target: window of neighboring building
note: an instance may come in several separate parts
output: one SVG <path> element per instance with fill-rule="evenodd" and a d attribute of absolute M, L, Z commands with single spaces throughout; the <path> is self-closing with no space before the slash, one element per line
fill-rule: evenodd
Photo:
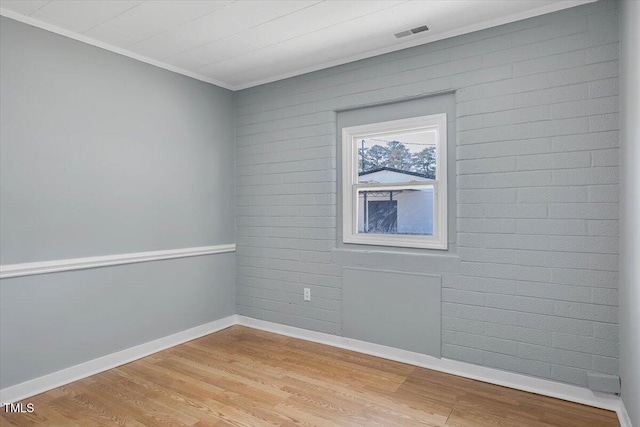
<path fill-rule="evenodd" d="M 438 249 L 447 249 L 447 164 L 446 155 L 447 149 L 446 114 L 432 115 L 344 128 L 342 132 L 343 232 L 343 242 L 348 243 Z"/>

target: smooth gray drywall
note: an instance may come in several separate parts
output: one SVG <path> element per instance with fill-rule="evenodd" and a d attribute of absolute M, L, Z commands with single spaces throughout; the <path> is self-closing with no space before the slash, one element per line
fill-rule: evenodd
<path fill-rule="evenodd" d="M 640 262 L 640 226 L 638 222 L 640 215 L 640 173 L 638 169 L 640 161 L 640 33 L 638 25 L 640 21 L 640 2 L 625 0 L 620 3 L 621 26 L 620 30 L 621 54 L 621 110 L 622 114 L 621 129 L 621 156 L 622 160 L 621 181 L 622 185 L 621 212 L 621 237 L 620 324 L 620 371 L 622 391 L 622 398 L 634 426 L 640 426 Z"/>
<path fill-rule="evenodd" d="M 194 257 L 18 278 L 1 280 L 0 288 L 0 389 L 9 386 L 144 343 L 234 314 L 235 254 L 229 253 L 210 256 Z"/>
<path fill-rule="evenodd" d="M 232 92 L 1 17 L 0 26 L 0 261 L 5 264 L 234 243 L 234 96 Z M 0 280 L 0 384 L 2 388 L 233 314 L 235 310 L 235 257 L 234 253 Z"/>
<path fill-rule="evenodd" d="M 1 98 L 0 209 L 1 263 L 6 264 L 233 243 L 234 239 L 234 96 L 232 92 L 33 27 L 3 17 L 0 26 Z"/>
<path fill-rule="evenodd" d="M 587 386 L 587 371 L 618 375 L 618 209 L 619 200 L 618 141 L 618 3 L 601 1 L 284 80 L 238 92 L 236 102 L 238 248 L 237 313 L 338 335 L 343 334 L 342 268 L 352 266 L 442 275 L 442 357 Z M 440 252 L 337 248 L 337 112 L 446 92 L 455 91 L 456 251 Z M 303 302 L 303 287 L 311 287 L 312 301 Z"/>
<path fill-rule="evenodd" d="M 344 268 L 342 276 L 343 324 L 343 333 L 345 337 L 407 350 L 429 355 L 440 358 L 441 330 L 441 277 L 433 275 L 409 274 L 398 271 L 389 271 L 359 268 Z"/>

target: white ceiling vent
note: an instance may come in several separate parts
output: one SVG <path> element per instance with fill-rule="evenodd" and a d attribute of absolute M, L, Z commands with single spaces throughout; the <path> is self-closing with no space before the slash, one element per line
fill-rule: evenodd
<path fill-rule="evenodd" d="M 394 34 L 396 38 L 402 38 L 408 36 L 413 35 L 429 30 L 429 29 L 426 24 L 422 26 L 416 27 L 411 29 L 402 31 Z"/>

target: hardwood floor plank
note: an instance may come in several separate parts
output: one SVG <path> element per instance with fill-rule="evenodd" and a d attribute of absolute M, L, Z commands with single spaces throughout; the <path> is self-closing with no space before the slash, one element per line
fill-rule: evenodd
<path fill-rule="evenodd" d="M 299 387 L 305 389 L 316 388 L 322 393 L 329 394 L 333 393 L 359 402 L 363 407 L 370 406 L 376 407 L 383 411 L 401 413 L 414 419 L 432 422 L 436 421 L 439 422 L 445 420 L 451 411 L 449 406 L 434 404 L 422 401 L 413 406 L 403 398 L 399 398 L 393 393 L 372 393 L 357 386 L 353 386 L 343 382 L 340 386 L 333 383 L 324 383 L 302 377 L 285 377 L 282 381 L 283 385 L 293 382 Z"/>
<path fill-rule="evenodd" d="M 485 411 L 465 408 L 455 408 L 447 421 L 446 426 L 455 427 L 471 427 L 484 426 L 507 427 L 551 427 L 551 425 L 534 420 L 524 419 L 515 420 L 495 415 Z"/>
<path fill-rule="evenodd" d="M 511 389 L 328 346 L 238 326 L 234 326 L 25 400 L 23 404 L 34 403 L 36 411 L 31 414 L 0 413 L 0 426 L 129 426 L 250 427 L 271 426 L 294 427 L 306 426 L 337 427 L 363 426 L 496 427 L 618 427 L 617 415 L 612 412 Z"/>
<path fill-rule="evenodd" d="M 427 416 L 427 414 L 416 412 L 411 413 L 400 408 L 396 410 L 383 406 L 378 406 L 370 405 L 363 409 L 361 414 L 367 425 L 388 426 L 417 426 L 440 427 L 445 426 L 450 412 L 449 410 L 446 415 L 436 416 Z"/>
<path fill-rule="evenodd" d="M 266 377 L 260 378 L 255 376 L 258 372 L 254 372 L 254 376 L 250 376 L 235 367 L 231 363 L 224 367 L 217 367 L 200 365 L 189 360 L 184 359 L 180 360 L 172 360 L 164 362 L 161 366 L 166 367 L 170 370 L 184 374 L 188 378 L 200 378 L 204 381 L 211 382 L 225 389 L 239 394 L 255 396 L 254 401 L 269 405 L 275 405 L 290 396 L 287 393 L 282 391 L 278 385 L 278 377 Z"/>

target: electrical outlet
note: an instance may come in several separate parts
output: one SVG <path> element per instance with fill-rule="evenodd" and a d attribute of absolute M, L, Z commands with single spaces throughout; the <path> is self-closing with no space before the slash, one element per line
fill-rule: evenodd
<path fill-rule="evenodd" d="M 311 299 L 311 295 L 310 288 L 304 288 L 304 300 L 306 301 L 310 301 Z"/>

